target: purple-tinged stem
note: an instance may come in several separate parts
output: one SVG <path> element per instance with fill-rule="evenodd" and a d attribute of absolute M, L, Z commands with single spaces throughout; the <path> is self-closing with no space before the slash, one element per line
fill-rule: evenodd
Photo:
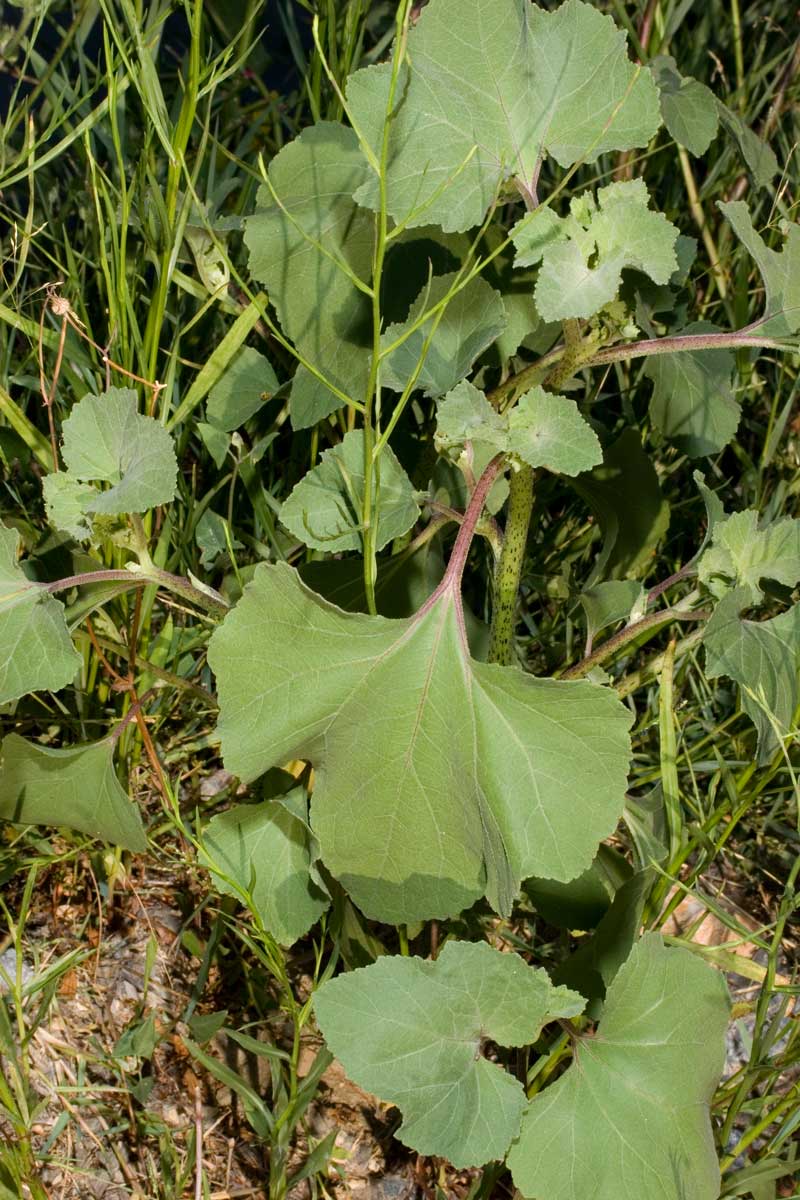
<path fill-rule="evenodd" d="M 581 367 L 590 367 L 628 359 L 656 355 L 704 350 L 754 348 L 784 350 L 790 348 L 785 341 L 756 335 L 751 326 L 736 332 L 712 334 L 691 334 L 649 339 L 607 347 L 598 351 L 580 363 Z"/>

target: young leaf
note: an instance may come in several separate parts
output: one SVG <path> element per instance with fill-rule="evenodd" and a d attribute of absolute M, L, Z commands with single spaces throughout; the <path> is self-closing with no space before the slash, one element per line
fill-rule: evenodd
<path fill-rule="evenodd" d="M 354 284 L 353 277 L 367 283 L 371 275 L 375 219 L 357 208 L 351 197 L 370 172 L 353 131 L 333 122 L 321 122 L 305 130 L 277 154 L 270 163 L 269 178 L 278 201 L 266 185 L 259 188 L 256 213 L 245 221 L 245 242 L 250 252 L 249 267 L 252 276 L 266 285 L 283 330 L 307 361 L 347 395 L 362 401 L 369 371 L 371 310 L 369 297 Z M 291 421 L 296 428 L 311 426 L 341 406 L 343 401 L 302 364 L 294 377 L 291 394 Z"/>
<path fill-rule="evenodd" d="M 667 54 L 650 60 L 649 66 L 659 89 L 661 114 L 667 130 L 679 145 L 684 146 L 694 156 L 703 156 L 718 132 L 719 117 L 715 97 L 709 88 L 693 78 L 682 76 L 677 69 L 674 59 Z"/>
<path fill-rule="evenodd" d="M 467 381 L 463 381 L 439 403 L 436 439 L 439 447 L 446 448 L 470 441 L 512 454 L 533 467 L 546 467 L 553 472 L 573 476 L 590 469 L 602 461 L 602 451 L 596 434 L 581 415 L 574 399 L 546 392 L 540 385 L 529 390 L 509 412 L 501 415 L 494 410 L 482 392 Z"/>
<path fill-rule="evenodd" d="M 77 541 L 89 540 L 92 535 L 92 525 L 87 513 L 96 493 L 94 488 L 77 480 L 67 472 L 61 471 L 46 475 L 42 481 L 42 487 L 46 513 L 48 521 L 54 529 L 68 534 Z"/>
<path fill-rule="evenodd" d="M 521 397 L 518 403 L 508 414 L 509 434 L 508 449 L 532 467 L 543 466 L 556 473 L 574 476 L 591 469 L 602 461 L 602 450 L 596 434 L 581 415 L 574 400 L 564 396 L 546 392 L 538 385 Z"/>
<path fill-rule="evenodd" d="M 800 580 L 800 520 L 787 518 L 760 527 L 756 510 L 746 510 L 718 520 L 714 526 L 711 544 L 698 561 L 698 577 L 716 597 L 721 598 L 735 588 L 742 591 L 741 608 L 759 603 L 764 595 L 759 581 L 766 578 L 791 587 Z"/>
<path fill-rule="evenodd" d="M 432 331 L 435 318 L 431 317 L 383 360 L 382 381 L 386 386 L 402 392 L 415 370 L 427 339 L 431 339 L 416 385 L 429 397 L 440 396 L 456 385 L 470 370 L 475 359 L 494 342 L 506 327 L 507 319 L 502 299 L 483 279 L 476 278 L 463 287 L 448 303 L 434 333 Z M 433 278 L 416 299 L 405 322 L 388 326 L 381 338 L 382 351 L 392 345 L 418 318 L 446 296 L 456 279 L 455 273 Z"/>
<path fill-rule="evenodd" d="M 467 441 L 488 443 L 496 450 L 508 451 L 508 417 L 496 411 L 486 398 L 483 392 L 468 380 L 463 380 L 437 404 L 436 444 L 441 449 L 463 446 Z"/>
<path fill-rule="evenodd" d="M 542 262 L 534 293 L 537 309 L 545 321 L 591 317 L 617 296 L 624 268 L 633 268 L 647 275 L 657 284 L 666 284 L 678 267 L 675 249 L 678 231 L 661 213 L 649 209 L 649 195 L 642 179 L 611 184 L 598 190 L 596 202 L 589 192 L 572 199 L 570 216 L 563 220 L 559 229 L 552 231 L 545 246 L 537 236 L 535 220 L 531 222 L 531 236 L 537 240 L 535 251 L 529 244 L 526 217 L 512 236 L 518 249 L 517 262 L 527 266 L 539 252 Z"/>
<path fill-rule="evenodd" d="M 347 433 L 341 443 L 323 453 L 320 463 L 299 482 L 281 508 L 280 520 L 302 543 L 331 553 L 348 550 L 361 550 L 363 541 L 361 518 L 365 487 L 364 469 L 364 433 L 359 430 Z M 377 521 L 376 549 L 380 550 L 391 541 L 407 532 L 420 515 L 410 480 L 390 448 L 386 447 L 381 455 L 379 478 L 373 471 L 373 520 Z"/>
<path fill-rule="evenodd" d="M 768 247 L 761 236 L 755 231 L 747 205 L 742 200 L 727 203 L 719 202 L 718 206 L 732 226 L 736 234 L 756 262 L 765 285 L 766 299 L 764 315 L 756 324 L 759 335 L 779 338 L 793 335 L 800 331 L 800 225 L 784 223 L 785 243 L 782 250 L 777 251 Z"/>
<path fill-rule="evenodd" d="M 27 578 L 17 561 L 20 538 L 19 533 L 0 524 L 0 704 L 15 700 L 29 692 L 44 689 L 56 691 L 70 683 L 83 661 L 74 648 L 65 622 L 63 605 L 49 594 L 45 586 Z"/>
<path fill-rule="evenodd" d="M 62 427 L 62 453 L 70 476 L 77 481 L 107 482 L 113 485 L 106 491 L 95 490 L 86 505 L 86 512 L 100 514 L 142 513 L 174 498 L 177 481 L 177 462 L 172 438 L 163 426 L 153 418 L 138 413 L 136 392 L 131 389 L 113 387 L 101 395 L 87 395 L 74 406 Z"/>
<path fill-rule="evenodd" d="M 210 509 L 206 509 L 200 518 L 195 529 L 195 541 L 201 552 L 200 564 L 205 567 L 211 567 L 219 556 L 229 552 L 228 534 L 229 530 L 227 521 L 220 515 Z M 230 535 L 230 545 L 234 550 L 242 547 L 242 543 Z"/>
<path fill-rule="evenodd" d="M 112 739 L 63 749 L 54 749 L 38 745 L 12 733 L 7 735 L 0 746 L 0 818 L 16 823 L 68 827 L 135 852 L 145 852 L 147 841 L 139 812 L 120 785 L 113 764 L 115 743 Z"/>
<path fill-rule="evenodd" d="M 246 346 L 240 350 L 218 382 L 211 388 L 206 408 L 208 422 L 217 429 L 224 432 L 230 432 L 237 429 L 253 416 L 279 386 L 274 370 L 268 360 L 254 348 Z"/>
<path fill-rule="evenodd" d="M 795 605 L 779 615 L 763 622 L 740 619 L 740 611 L 751 602 L 747 590 L 737 590 L 722 598 L 703 633 L 706 653 L 706 673 L 709 678 L 727 676 L 739 684 L 742 706 L 757 728 L 759 762 L 763 764 L 769 761 L 779 747 L 781 739 L 793 732 L 793 719 L 799 700 L 798 671 L 800 664 L 800 605 Z"/>
<path fill-rule="evenodd" d="M 327 982 L 315 993 L 314 1008 L 327 1044 L 356 1083 L 399 1107 L 404 1118 L 398 1134 L 401 1141 L 422 1154 L 442 1156 L 460 1169 L 503 1157 L 518 1130 L 526 1101 L 522 1085 L 496 1063 L 489 1062 L 480 1051 L 487 1037 L 503 1046 L 523 1046 L 536 1040 L 544 1024 L 555 1017 L 576 1015 L 583 1009 L 582 997 L 552 985 L 546 971 L 529 967 L 517 954 L 504 954 L 483 943 L 448 941 L 436 961 L 398 957 L 380 957 L 375 963 Z"/>
<path fill-rule="evenodd" d="M 212 872 L 216 887 L 225 894 L 250 895 L 253 908 L 263 926 L 282 945 L 289 947 L 313 926 L 328 906 L 330 900 L 311 878 L 311 840 L 307 825 L 307 800 L 304 788 L 297 787 L 278 799 L 268 799 L 259 803 L 239 805 L 212 818 L 204 830 L 200 859 Z"/>
<path fill-rule="evenodd" d="M 643 594 L 642 584 L 634 580 L 609 580 L 586 588 L 579 597 L 580 602 L 586 616 L 588 641 L 593 641 L 596 634 L 605 628 L 622 620 L 628 620 L 634 607 L 641 601 Z"/>
<path fill-rule="evenodd" d="M 534 875 L 570 880 L 590 863 L 599 842 L 613 830 L 622 808 L 629 750 L 630 715 L 611 692 L 589 683 L 535 679 L 515 669 L 474 662 L 466 649 L 458 578 L 449 570 L 436 592 L 411 619 L 396 620 L 345 613 L 310 592 L 288 566 L 261 564 L 238 605 L 211 637 L 208 658 L 217 677 L 221 712 L 219 728 L 227 767 L 246 781 L 291 758 L 307 758 L 317 771 L 310 818 L 324 862 L 367 915 L 384 921 L 403 922 L 456 914 L 485 893 L 496 910 L 508 913 L 522 878 Z"/>
<path fill-rule="evenodd" d="M 627 55 L 625 34 L 610 19 L 582 0 L 569 0 L 552 13 L 524 0 L 497 0 L 488 7 L 483 0 L 430 0 L 407 38 L 410 69 L 402 68 L 389 139 L 388 210 L 393 217 L 413 225 L 435 223 L 452 232 L 480 224 L 502 181 L 513 176 L 526 191 L 534 188 L 540 160 L 549 153 L 561 167 L 595 160 L 604 152 L 646 145 L 660 123 L 657 92 L 648 70 L 635 67 Z M 353 117 L 376 154 L 380 155 L 391 68 L 388 64 L 359 71 L 348 81 L 347 96 Z M 371 176 L 355 194 L 359 203 L 378 208 L 378 180 Z"/>
<path fill-rule="evenodd" d="M 523 1120 L 520 1137 L 507 1158 L 516 1185 L 524 1195 L 559 1200 L 635 1200 L 658 1196 L 660 1200 L 715 1200 L 719 1193 L 719 1170 L 709 1117 L 709 1104 L 724 1065 L 729 1001 L 723 977 L 684 948 L 667 949 L 659 935 L 650 933 L 639 942 L 609 988 L 603 1015 L 596 1035 L 580 1040 L 571 1069 L 534 1098 Z"/>
<path fill-rule="evenodd" d="M 739 424 L 740 408 L 734 394 L 735 354 L 723 349 L 686 352 L 653 356 L 645 361 L 644 371 L 654 384 L 650 407 L 650 419 L 681 452 L 693 457 L 716 454 L 731 441 Z M 717 327 L 708 322 L 695 322 L 681 331 L 685 335 L 720 332 Z"/>

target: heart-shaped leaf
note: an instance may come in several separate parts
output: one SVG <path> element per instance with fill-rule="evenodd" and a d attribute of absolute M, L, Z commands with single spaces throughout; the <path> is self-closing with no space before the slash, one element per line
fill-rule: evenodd
<path fill-rule="evenodd" d="M 490 1039 L 503 1046 L 521 1046 L 535 1042 L 544 1024 L 557 1017 L 575 1016 L 583 1009 L 583 998 L 565 988 L 554 987 L 544 969 L 529 967 L 517 954 L 504 954 L 483 943 L 448 941 L 435 963 L 414 957 L 382 957 L 370 966 L 342 975 L 322 986 L 314 996 L 315 1012 L 327 1043 L 355 1082 L 401 1108 L 404 1119 L 397 1136 L 421 1154 L 445 1157 L 456 1167 L 476 1166 L 503 1156 L 518 1130 L 526 1101 L 523 1086 L 500 1066 L 482 1056 L 483 1040 Z"/>
<path fill-rule="evenodd" d="M 382 383 L 401 392 L 414 373 L 425 349 L 425 357 L 415 385 L 430 397 L 442 395 L 457 384 L 469 371 L 476 358 L 493 343 L 506 327 L 507 317 L 501 296 L 482 279 L 476 278 L 457 291 L 447 303 L 434 329 L 435 317 L 431 317 L 407 336 L 405 341 L 389 353 L 384 360 Z M 424 312 L 428 311 L 445 298 L 456 280 L 455 274 L 434 277 L 415 300 L 405 322 L 388 326 L 381 338 L 381 349 L 385 350 L 399 340 Z"/>

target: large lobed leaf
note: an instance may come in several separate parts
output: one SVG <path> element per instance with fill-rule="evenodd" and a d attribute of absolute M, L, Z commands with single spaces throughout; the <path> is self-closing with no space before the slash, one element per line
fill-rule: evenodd
<path fill-rule="evenodd" d="M 27 578 L 17 561 L 20 538 L 18 532 L 0 525 L 0 704 L 15 700 L 29 692 L 41 689 L 58 690 L 71 682 L 83 660 L 74 648 L 65 622 L 63 605 L 49 594 L 45 586 Z"/>
<path fill-rule="evenodd" d="M 12 733 L 6 736 L 0 745 L 0 818 L 16 823 L 68 827 L 136 852 L 147 850 L 147 840 L 138 810 L 118 782 L 113 761 L 115 743 L 112 739 L 61 749 L 40 746 Z"/>
<path fill-rule="evenodd" d="M 567 989 L 553 986 L 545 970 L 530 968 L 517 954 L 504 954 L 483 943 L 448 941 L 435 963 L 418 958 L 382 957 L 371 965 L 331 980 L 316 992 L 313 1004 L 326 1042 L 355 1082 L 400 1107 L 404 1119 L 397 1136 L 421 1154 L 445 1157 L 456 1167 L 476 1166 L 503 1156 L 519 1128 L 526 1101 L 523 1086 L 500 1066 L 483 1057 L 483 1042 L 489 1038 L 503 1046 L 522 1046 L 536 1041 L 543 1025 L 556 1017 L 574 1016 L 583 1009 L 583 998 Z"/>
<path fill-rule="evenodd" d="M 544 1200 L 713 1200 L 719 1195 L 719 1169 L 709 1117 L 709 1104 L 724 1066 L 729 1000 L 723 977 L 686 949 L 668 949 L 658 934 L 643 936 L 611 983 L 597 1034 L 579 1041 L 573 1064 L 563 1076 L 533 1099 L 508 1159 L 516 1186 L 524 1196 Z"/>
<path fill-rule="evenodd" d="M 326 865 L 370 917 L 395 922 L 454 915 L 484 893 L 497 911 L 508 913 L 523 878 L 533 875 L 569 880 L 589 865 L 600 841 L 612 831 L 622 811 L 628 758 L 630 714 L 610 691 L 588 683 L 533 678 L 516 669 L 474 662 L 466 647 L 460 598 L 449 577 L 413 618 L 399 621 L 344 612 L 309 591 L 290 567 L 259 565 L 240 602 L 210 639 L 209 661 L 217 677 L 220 702 L 220 732 L 226 766 L 246 781 L 291 758 L 308 758 L 317 770 L 310 820 Z"/>
<path fill-rule="evenodd" d="M 452 232 L 480 224 L 502 181 L 514 176 L 526 190 L 534 187 L 540 160 L 548 154 L 563 168 L 582 160 L 591 162 L 604 152 L 646 145 L 660 123 L 657 91 L 648 70 L 635 67 L 627 55 L 626 38 L 610 18 L 581 0 L 569 0 L 552 13 L 523 0 L 431 0 L 408 35 L 410 69 L 401 71 L 389 141 L 388 212 L 412 225 L 435 223 Z M 380 155 L 391 68 L 385 65 L 358 71 L 348 82 L 347 97 L 354 120 L 376 154 Z M 360 204 L 378 207 L 378 181 L 370 176 L 355 195 Z"/>

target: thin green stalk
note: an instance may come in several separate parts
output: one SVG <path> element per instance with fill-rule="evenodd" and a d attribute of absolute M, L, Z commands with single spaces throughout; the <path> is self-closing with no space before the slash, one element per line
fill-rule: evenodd
<path fill-rule="evenodd" d="M 411 0 L 403 0 L 397 13 L 395 46 L 392 58 L 391 76 L 384 119 L 379 168 L 379 208 L 376 218 L 376 233 L 372 277 L 372 359 L 364 402 L 364 495 L 362 515 L 365 594 L 369 613 L 377 614 L 375 591 L 377 572 L 376 557 L 378 512 L 373 513 L 373 490 L 377 499 L 380 481 L 379 456 L 375 456 L 375 417 L 380 415 L 380 386 L 379 373 L 381 358 L 380 340 L 382 331 L 381 288 L 387 244 L 388 224 L 387 178 L 390 134 L 400 69 L 405 51 L 405 39 Z"/>

